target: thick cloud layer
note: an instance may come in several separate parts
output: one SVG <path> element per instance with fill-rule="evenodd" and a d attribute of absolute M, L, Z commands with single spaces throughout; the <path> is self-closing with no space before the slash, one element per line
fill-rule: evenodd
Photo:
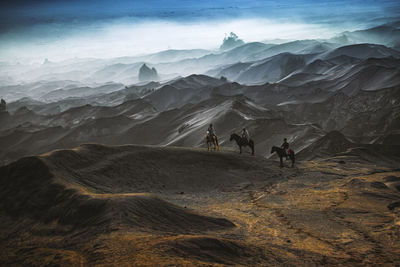
<path fill-rule="evenodd" d="M 246 42 L 276 39 L 296 39 L 327 38 L 342 31 L 360 29 L 397 19 L 400 8 L 398 1 L 326 1 L 292 0 L 283 2 L 269 1 L 220 1 L 169 0 L 127 1 L 121 0 L 107 1 L 103 0 L 69 1 L 14 1 L 8 4 L 2 3 L 0 9 L 0 60 L 42 60 L 46 58 L 53 60 L 60 60 L 73 57 L 110 57 L 142 54 L 171 48 L 178 49 L 203 48 L 208 49 L 218 49 L 225 34 L 233 31 Z"/>

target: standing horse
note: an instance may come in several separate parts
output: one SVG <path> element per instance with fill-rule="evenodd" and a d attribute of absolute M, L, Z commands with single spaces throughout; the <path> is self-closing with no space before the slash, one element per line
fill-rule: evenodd
<path fill-rule="evenodd" d="M 277 154 L 280 158 L 280 167 L 283 167 L 283 162 L 282 158 L 286 156 L 285 150 L 283 148 L 279 147 L 273 146 L 271 150 L 271 154 L 275 152 L 277 153 Z M 292 167 L 294 166 L 295 160 L 295 152 L 291 149 L 289 149 L 289 155 L 288 155 L 292 162 Z"/>
<path fill-rule="evenodd" d="M 216 135 L 212 136 L 211 136 L 209 132 L 207 132 L 206 137 L 206 144 L 207 142 L 208 152 L 211 148 L 211 144 L 214 144 L 214 150 L 219 150 L 218 139 Z"/>
<path fill-rule="evenodd" d="M 248 142 L 244 139 L 235 133 L 230 136 L 230 141 L 235 140 L 240 149 L 240 153 L 242 153 L 242 146 L 249 146 L 252 150 L 252 155 L 254 155 L 254 142 L 251 138 Z"/>

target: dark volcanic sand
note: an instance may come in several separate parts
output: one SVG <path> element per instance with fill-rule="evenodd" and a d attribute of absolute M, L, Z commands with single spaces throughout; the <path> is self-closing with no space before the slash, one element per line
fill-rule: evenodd
<path fill-rule="evenodd" d="M 350 153 L 309 161 L 298 162 L 295 168 L 290 168 L 287 161 L 282 169 L 277 161 L 228 151 L 208 152 L 201 149 L 128 146 L 83 145 L 72 150 L 61 150 L 35 157 L 24 158 L 0 169 L 1 240 L 0 263 L 5 266 L 49 265 L 74 266 L 110 265 L 119 266 L 147 266 L 174 265 L 221 266 L 225 265 L 266 266 L 287 265 L 291 266 L 318 265 L 400 265 L 400 190 L 400 170 L 391 162 L 373 162 Z"/>

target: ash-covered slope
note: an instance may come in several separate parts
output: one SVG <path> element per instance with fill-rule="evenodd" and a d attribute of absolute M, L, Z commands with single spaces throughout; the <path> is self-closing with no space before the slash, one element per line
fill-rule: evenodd
<path fill-rule="evenodd" d="M 330 40 L 334 42 L 347 43 L 351 44 L 354 43 L 372 43 L 385 45 L 391 47 L 398 47 L 400 40 L 400 30 L 398 26 L 399 22 L 398 21 L 393 23 L 389 23 L 375 27 L 367 29 L 350 32 L 344 32 Z"/>
<path fill-rule="evenodd" d="M 337 130 L 364 143 L 386 143 L 399 133 L 399 97 L 398 90 L 400 83 L 399 52 L 383 45 L 360 44 L 338 47 L 332 43 L 310 41 L 295 42 L 274 46 L 258 43 L 250 43 L 216 55 L 187 59 L 191 63 L 210 60 L 207 64 L 217 64 L 215 77 L 197 74 L 173 79 L 167 82 L 155 82 L 124 87 L 117 91 L 118 84 L 113 83 L 88 88 L 83 97 L 65 97 L 64 92 L 75 92 L 81 95 L 82 84 L 66 81 L 33 84 L 32 94 L 63 98 L 49 104 L 28 97 L 8 105 L 8 111 L 2 115 L 0 129 L 1 159 L 3 164 L 23 156 L 35 154 L 58 148 L 70 148 L 82 143 L 95 142 L 114 145 L 131 143 L 159 145 L 204 146 L 204 134 L 209 122 L 214 124 L 223 147 L 234 148 L 234 144 L 228 142 L 230 134 L 239 132 L 244 127 L 248 128 L 256 144 L 256 153 L 266 155 L 271 146 L 280 144 L 286 136 L 298 151 L 328 131 Z M 300 54 L 282 53 L 254 61 L 221 66 L 225 59 L 240 60 L 266 50 L 278 52 L 287 49 Z M 240 84 L 231 80 L 238 80 L 259 85 Z M 15 87 L 1 87 L 7 94 Z M 185 62 L 170 62 L 170 64 L 181 64 L 184 69 Z M 20 85 L 27 91 L 30 86 Z"/>
<path fill-rule="evenodd" d="M 375 138 L 379 138 L 397 131 L 400 126 L 400 120 L 399 105 L 400 101 L 399 86 L 391 87 L 390 88 L 372 91 L 359 91 L 348 96 L 346 88 L 342 91 L 337 92 L 323 101 L 318 103 L 307 103 L 282 105 L 281 108 L 287 110 L 286 117 L 290 123 L 314 123 L 318 125 L 326 131 L 338 130 L 348 136 L 353 136 L 363 142 L 372 142 Z"/>
<path fill-rule="evenodd" d="M 185 105 L 190 103 L 194 104 L 210 98 L 212 88 L 226 83 L 224 79 L 219 79 L 204 75 L 196 75 L 194 74 L 187 77 L 179 78 L 171 81 L 154 91 L 143 97 L 143 98 L 151 103 L 160 111 L 176 108 L 180 108 Z"/>
<path fill-rule="evenodd" d="M 134 125 L 144 121 L 154 116 L 159 112 L 148 102 L 142 99 L 137 99 L 124 102 L 123 104 L 111 107 L 86 105 L 69 109 L 63 112 L 52 115 L 40 115 L 24 107 L 12 114 L 6 113 L 0 115 L 2 122 L 0 126 L 1 163 L 9 162 L 17 159 L 23 156 L 33 155 L 58 148 L 70 148 L 86 142 L 98 142 L 110 144 L 120 144 L 119 137 L 127 130 Z"/>
<path fill-rule="evenodd" d="M 71 150 L 61 150 L 37 157 L 27 157 L 6 166 L 0 168 L 1 215 L 15 218 L 18 222 L 31 221 L 47 224 L 55 221 L 60 225 L 70 225 L 75 228 L 95 227 L 95 232 L 111 231 L 126 227 L 146 230 L 180 233 L 199 232 L 234 227 L 228 220 L 205 216 L 165 201 L 154 195 L 146 192 L 162 192 L 214 190 L 231 186 L 244 180 L 238 176 L 223 175 L 225 168 L 245 170 L 235 164 L 234 155 L 222 154 L 208 155 L 204 152 L 170 148 L 166 149 L 133 146 L 107 147 L 99 145 L 87 145 Z M 210 157 L 214 159 L 207 169 L 202 169 L 202 161 Z M 192 175 L 182 175 L 182 171 L 187 173 Z M 215 180 L 214 175 L 220 178 Z"/>
<path fill-rule="evenodd" d="M 343 134 L 337 131 L 333 131 L 328 133 L 301 151 L 297 156 L 301 159 L 308 159 L 321 158 L 334 155 L 341 152 L 345 152 L 348 149 L 355 146 L 352 142 L 347 139 Z"/>
<path fill-rule="evenodd" d="M 4 159 L 14 159 L 24 155 L 40 153 L 50 149 L 71 147 L 87 142 L 99 142 L 107 144 L 117 144 L 132 143 L 160 145 L 204 146 L 204 133 L 209 123 L 215 123 L 222 145 L 235 146 L 228 143 L 229 135 L 245 126 L 249 128 L 256 143 L 256 153 L 265 154 L 269 147 L 281 143 L 283 136 L 296 143 L 296 149 L 303 147 L 326 131 L 337 130 L 343 131 L 346 135 L 360 138 L 361 142 L 371 142 L 376 138 L 383 141 L 382 136 L 393 133 L 398 129 L 398 76 L 398 59 L 385 58 L 352 62 L 340 69 L 330 61 L 317 61 L 318 65 L 327 66 L 328 70 L 335 69 L 333 75 L 323 74 L 331 79 L 310 82 L 296 87 L 279 84 L 268 84 L 257 86 L 246 86 L 200 75 L 194 75 L 177 80 L 157 90 L 151 92 L 142 99 L 133 100 L 114 107 L 84 106 L 76 108 L 51 116 L 43 116 L 25 109 L 4 117 L 0 141 L 3 145 Z M 239 93 L 246 97 L 237 96 Z"/>
<path fill-rule="evenodd" d="M 266 59 L 260 60 L 254 62 L 238 63 L 233 64 L 214 72 L 216 77 L 224 76 L 233 81 L 248 84 L 258 84 L 268 82 L 276 82 L 298 69 L 304 67 L 307 61 L 312 56 L 302 55 L 298 55 L 287 53 L 283 53 L 270 57 Z"/>
<path fill-rule="evenodd" d="M 165 111 L 137 126 L 133 127 L 126 132 L 120 140 L 129 143 L 136 139 L 145 144 L 160 145 L 169 145 L 197 147 L 201 147 L 205 146 L 205 132 L 211 122 L 214 126 L 223 150 L 226 147 L 236 149 L 237 147 L 235 143 L 229 141 L 231 134 L 240 132 L 243 127 L 246 127 L 250 132 L 251 137 L 254 141 L 256 154 L 265 155 L 272 145 L 276 145 L 281 143 L 283 138 L 287 137 L 298 147 L 304 146 L 308 141 L 320 136 L 320 130 L 313 125 L 309 124 L 296 125 L 287 123 L 280 113 L 266 108 L 253 102 L 251 99 L 238 95 L 234 96 L 215 96 L 201 102 L 184 106 L 179 109 L 173 109 Z"/>
<path fill-rule="evenodd" d="M 257 53 L 270 47 L 274 46 L 274 45 L 257 42 L 253 42 L 251 43 L 247 43 L 224 52 L 218 51 L 211 52 L 201 57 L 197 58 L 190 58 L 182 60 L 175 62 L 168 62 L 156 65 L 157 69 L 164 73 L 170 73 L 172 69 L 177 73 L 181 73 L 181 75 L 189 75 L 195 73 L 205 73 L 209 70 L 215 68 L 216 66 L 237 63 L 235 62 L 242 61 L 249 61 L 248 58 Z"/>
<path fill-rule="evenodd" d="M 298 40 L 294 41 L 285 43 L 272 46 L 252 55 L 247 58 L 247 61 L 251 61 L 263 59 L 277 55 L 282 53 L 301 54 L 314 54 L 328 51 L 335 48 L 340 45 L 335 43 L 322 42 L 315 40 Z"/>
<path fill-rule="evenodd" d="M 50 80 L 43 80 L 28 82 L 20 83 L 9 85 L 0 85 L 0 93 L 2 97 L 7 99 L 9 102 L 17 100 L 24 97 L 32 97 L 37 98 L 54 90 L 62 89 L 66 90 L 83 86 L 83 82 L 68 80 L 64 79 Z"/>
<path fill-rule="evenodd" d="M 142 61 L 143 60 L 155 63 L 170 62 L 178 61 L 190 58 L 198 58 L 205 55 L 210 53 L 210 51 L 202 49 L 181 50 L 177 50 L 171 49 L 148 55 L 143 57 Z"/>
<path fill-rule="evenodd" d="M 46 102 L 59 100 L 71 97 L 78 97 L 78 98 L 107 93 L 120 90 L 124 87 L 122 83 L 114 83 L 108 82 L 103 85 L 95 87 L 89 87 L 87 86 L 83 87 L 79 87 L 68 89 L 61 89 L 53 90 L 39 97 L 39 99 Z"/>
<path fill-rule="evenodd" d="M 218 86 L 225 83 L 226 81 L 216 78 L 205 75 L 198 75 L 194 74 L 186 77 L 180 78 L 179 78 L 167 83 L 168 84 L 176 88 L 181 89 L 199 89 L 205 87 L 213 87 Z"/>
<path fill-rule="evenodd" d="M 129 86 L 124 87 L 120 84 L 110 84 L 98 87 L 91 88 L 91 87 L 74 88 L 70 89 L 56 89 L 48 94 L 58 97 L 51 97 L 46 101 L 39 101 L 29 97 L 24 97 L 8 104 L 8 110 L 9 112 L 13 113 L 21 107 L 25 107 L 41 115 L 51 115 L 63 112 L 69 109 L 86 105 L 103 106 L 116 106 L 128 100 L 138 99 L 161 85 L 157 82 L 151 82 L 146 84 Z M 78 90 L 78 95 L 76 92 Z"/>
<path fill-rule="evenodd" d="M 178 92 L 187 92 L 187 96 L 191 97 L 192 103 L 187 103 L 183 97 L 179 98 L 177 103 L 172 91 L 166 87 L 157 91 L 165 93 L 167 97 L 159 98 L 161 104 L 166 105 L 170 96 L 170 103 L 183 105 L 178 108 L 160 111 L 153 107 L 157 104 L 152 97 L 128 101 L 118 106 L 108 107 L 85 105 L 52 116 L 40 116 L 31 111 L 32 116 L 25 116 L 32 119 L 30 123 L 22 117 L 18 117 L 14 114 L 6 116 L 10 124 L 4 124 L 5 128 L 0 134 L 0 143 L 3 149 L 2 154 L 5 162 L 16 159 L 23 156 L 35 154 L 58 148 L 70 148 L 83 143 L 92 142 L 117 145 L 134 143 L 139 144 L 162 145 L 171 145 L 197 147 L 205 146 L 205 132 L 210 122 L 215 125 L 221 146 L 236 149 L 236 144 L 228 141 L 231 133 L 239 133 L 243 127 L 248 128 L 256 145 L 256 154 L 265 155 L 271 146 L 281 143 L 283 137 L 287 137 L 298 147 L 302 147 L 322 134 L 316 125 L 304 123 L 299 125 L 287 123 L 280 113 L 258 104 L 246 97 L 238 95 L 226 96 L 218 95 L 214 88 L 208 87 L 197 89 L 174 89 Z"/>
<path fill-rule="evenodd" d="M 399 58 L 400 56 L 400 52 L 394 49 L 384 46 L 385 45 L 370 44 L 359 44 L 344 46 L 340 47 L 328 52 L 321 54 L 320 57 L 324 59 L 328 59 L 333 58 L 344 55 L 353 57 L 361 59 L 376 58 L 394 57 Z"/>
<path fill-rule="evenodd" d="M 332 49 L 317 53 L 297 54 L 287 53 L 283 53 L 250 62 L 240 62 L 233 64 L 218 67 L 217 69 L 211 70 L 207 73 L 216 77 L 224 76 L 231 80 L 246 84 L 260 84 L 268 82 L 279 82 L 291 77 L 293 81 L 290 85 L 298 86 L 306 78 L 310 81 L 325 79 L 329 80 L 338 78 L 338 75 L 348 72 L 348 67 L 354 66 L 358 62 L 372 58 L 380 59 L 391 58 L 394 60 L 400 58 L 400 52 L 382 45 L 368 44 L 356 44 Z M 288 84 L 287 80 L 284 84 Z"/>
<path fill-rule="evenodd" d="M 362 144 L 358 142 L 352 142 L 339 131 L 331 131 L 301 151 L 297 155 L 300 160 L 313 160 L 323 158 L 338 156 L 351 156 L 370 163 L 383 166 L 397 166 L 396 162 L 400 159 L 400 146 L 395 144 L 390 145 L 384 144 Z M 346 164 L 343 161 L 342 164 Z"/>
<path fill-rule="evenodd" d="M 194 75 L 174 80 L 162 86 L 158 83 L 125 88 L 112 93 L 94 97 L 91 101 L 119 103 L 113 106 L 84 105 L 49 116 L 43 116 L 24 108 L 17 112 L 5 115 L 1 126 L 0 141 L 4 146 L 2 151 L 4 160 L 14 160 L 21 156 L 39 153 L 52 149 L 73 147 L 81 143 L 94 142 L 109 144 L 122 144 L 131 143 L 161 145 L 204 146 L 204 132 L 210 122 L 216 124 L 218 134 L 223 145 L 228 144 L 229 135 L 245 127 L 249 128 L 256 144 L 256 153 L 265 154 L 270 146 L 280 144 L 284 136 L 296 143 L 296 148 L 301 148 L 327 131 L 338 130 L 349 136 L 357 137 L 363 142 L 374 142 L 374 140 L 384 140 L 384 136 L 394 134 L 399 129 L 398 96 L 399 76 L 399 59 L 391 57 L 383 58 L 358 59 L 344 55 L 325 60 L 317 59 L 306 64 L 307 55 L 282 54 L 267 60 L 262 64 L 281 63 L 280 59 L 287 59 L 285 66 L 279 70 L 290 74 L 277 83 L 249 86 L 203 75 Z M 63 110 L 66 106 L 76 104 L 74 98 L 47 104 L 26 102 L 43 115 L 52 110 Z M 291 69 L 297 64 L 288 64 L 293 60 L 297 62 L 297 58 L 302 67 Z M 256 76 L 261 74 L 255 70 Z"/>
<path fill-rule="evenodd" d="M 54 151 L 40 156 L 24 158 L 0 168 L 0 236 L 4 247 L 0 254 L 1 261 L 6 265 L 93 265 L 196 265 L 219 266 L 223 265 L 262 266 L 286 264 L 292 266 L 305 265 L 351 265 L 358 264 L 388 265 L 399 260 L 397 240 L 400 174 L 397 161 L 390 166 L 382 163 L 382 155 L 356 151 L 354 147 L 328 158 L 296 162 L 296 168 L 279 168 L 277 162 L 254 156 L 239 155 L 231 152 L 209 152 L 197 149 L 132 146 L 107 146 L 91 144 L 68 150 Z M 324 138 L 317 145 L 328 150 L 338 142 L 348 143 L 336 132 Z M 360 246 L 367 248 L 360 251 Z"/>

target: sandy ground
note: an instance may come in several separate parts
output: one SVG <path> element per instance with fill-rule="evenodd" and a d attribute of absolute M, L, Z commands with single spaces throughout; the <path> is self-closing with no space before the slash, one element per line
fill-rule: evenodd
<path fill-rule="evenodd" d="M 70 150 L 57 151 L 37 157 L 40 162 L 17 163 L 0 168 L 2 203 L 16 203 L 14 208 L 1 206 L 0 259 L 3 266 L 47 265 L 52 266 L 204 266 L 321 266 L 371 266 L 381 265 L 394 266 L 400 264 L 400 171 L 397 166 L 383 162 L 375 164 L 347 154 L 311 161 L 298 162 L 292 169 L 287 161 L 282 169 L 276 160 L 236 153 L 231 151 L 209 152 L 199 149 L 126 146 L 112 147 L 89 145 Z M 32 177 L 46 177 L 40 170 L 42 162 L 50 174 L 48 180 L 41 181 L 40 188 L 29 192 L 34 195 L 44 197 L 46 205 L 38 200 L 28 209 L 25 202 L 17 203 L 23 193 L 13 191 L 14 185 L 3 185 L 8 178 L 18 182 L 29 166 Z M 44 189 L 47 183 L 60 186 L 54 196 Z M 34 188 L 29 180 L 14 186 Z M 62 209 L 61 213 L 54 212 L 55 207 Z M 87 204 L 89 209 L 80 209 Z"/>

